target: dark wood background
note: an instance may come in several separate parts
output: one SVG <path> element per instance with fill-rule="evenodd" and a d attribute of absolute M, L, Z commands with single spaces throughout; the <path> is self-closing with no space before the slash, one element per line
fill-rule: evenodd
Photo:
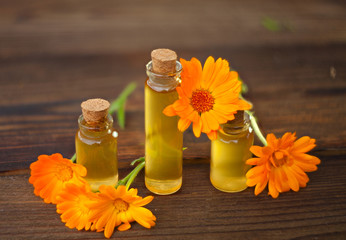
<path fill-rule="evenodd" d="M 74 154 L 74 135 L 77 129 L 77 119 L 80 114 L 80 103 L 87 98 L 100 97 L 113 100 L 129 82 L 134 81 L 139 85 L 126 106 L 126 130 L 119 130 L 119 168 L 121 178 L 131 170 L 129 161 L 144 155 L 144 96 L 145 64 L 149 61 L 151 49 L 163 47 L 174 49 L 182 58 L 197 57 L 204 61 L 209 55 L 226 58 L 249 86 L 248 99 L 252 101 L 263 131 L 281 136 L 285 131 L 296 131 L 299 137 L 307 135 L 317 139 L 317 147 L 310 153 L 319 157 L 322 162 L 317 172 L 310 173 L 308 186 L 297 193 L 291 192 L 281 194 L 278 199 L 272 199 L 265 191 L 255 198 L 252 187 L 238 194 L 228 194 L 215 190 L 209 182 L 210 143 L 205 135 L 196 140 L 190 128 L 184 134 L 184 146 L 189 147 L 184 153 L 183 188 L 172 196 L 157 196 L 149 207 L 157 217 L 157 225 L 148 231 L 136 223 L 130 231 L 114 233 L 113 238 L 128 239 L 346 239 L 346 233 L 346 36 L 346 1 L 225 1 L 136 1 L 80 1 L 56 0 L 50 1 L 0 0 L 0 239 L 104 239 L 103 234 L 67 229 L 60 220 L 54 205 L 48 205 L 33 194 L 33 187 L 28 183 L 30 163 L 36 160 L 38 155 L 59 152 L 68 158 Z M 266 16 L 281 21 L 282 30 L 270 31 L 261 23 Z M 150 194 L 144 185 L 142 172 L 133 184 L 142 196 Z"/>

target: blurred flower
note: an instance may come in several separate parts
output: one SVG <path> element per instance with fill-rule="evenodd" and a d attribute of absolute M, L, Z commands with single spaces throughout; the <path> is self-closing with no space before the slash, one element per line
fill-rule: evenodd
<path fill-rule="evenodd" d="M 87 174 L 86 168 L 81 165 L 75 164 L 68 159 L 63 158 L 61 154 L 57 153 L 49 156 L 47 155 L 40 155 L 37 161 L 32 163 L 30 166 L 31 170 L 31 176 L 28 181 L 34 186 L 34 191 L 35 195 L 39 196 L 44 199 L 45 203 L 57 203 L 56 197 L 60 194 L 62 190 L 67 183 L 74 183 L 78 185 L 84 185 L 85 181 L 82 177 Z"/>
<path fill-rule="evenodd" d="M 305 136 L 297 140 L 296 139 L 295 133 L 286 132 L 282 138 L 276 138 L 274 134 L 268 134 L 266 140 L 268 145 L 263 147 L 257 146 L 252 146 L 249 150 L 259 158 L 252 158 L 247 160 L 247 164 L 255 166 L 246 173 L 248 187 L 249 186 L 255 186 L 255 196 L 262 192 L 268 183 L 268 194 L 274 198 L 278 197 L 279 193 L 285 192 L 291 189 L 298 192 L 300 187 L 305 187 L 309 179 L 305 172 L 311 172 L 317 170 L 317 166 L 316 165 L 320 163 L 320 159 L 314 156 L 304 154 L 315 147 L 315 139 Z"/>
<path fill-rule="evenodd" d="M 176 88 L 179 95 L 179 99 L 164 109 L 164 114 L 168 116 L 180 116 L 178 127 L 181 132 L 185 131 L 193 122 L 193 131 L 196 137 L 199 137 L 202 132 L 206 133 L 211 140 L 216 139 L 217 131 L 220 127 L 219 125 L 234 119 L 234 114 L 239 110 L 246 110 L 251 108 L 250 104 L 238 97 L 241 90 L 241 83 L 238 79 L 238 73 L 234 71 L 230 71 L 229 64 L 227 61 L 220 58 L 215 62 L 214 58 L 210 56 L 205 63 L 203 69 L 199 60 L 193 57 L 190 62 L 183 59 L 180 60 L 183 67 L 181 76 L 182 80 L 181 86 Z"/>
<path fill-rule="evenodd" d="M 86 184 L 83 186 L 79 186 L 72 183 L 67 183 L 65 187 L 61 193 L 57 197 L 57 213 L 61 214 L 61 218 L 62 222 L 66 223 L 65 225 L 71 229 L 76 228 L 79 230 L 83 229 L 88 230 L 91 228 L 92 223 L 89 219 L 90 211 L 88 204 L 91 201 L 97 199 L 97 194 L 92 192 L 88 184 Z"/>
<path fill-rule="evenodd" d="M 151 211 L 143 207 L 153 200 L 153 196 L 148 196 L 144 198 L 137 196 L 137 189 L 133 189 L 127 190 L 125 186 L 121 185 L 116 188 L 109 186 L 102 185 L 99 189 L 100 193 L 98 194 L 98 198 L 93 201 L 89 204 L 90 212 L 90 221 L 95 222 L 91 230 L 104 231 L 105 238 L 110 238 L 113 232 L 115 227 L 119 226 L 117 230 L 122 231 L 130 229 L 130 222 L 136 221 L 144 227 L 149 228 L 155 225 L 156 218 Z"/>

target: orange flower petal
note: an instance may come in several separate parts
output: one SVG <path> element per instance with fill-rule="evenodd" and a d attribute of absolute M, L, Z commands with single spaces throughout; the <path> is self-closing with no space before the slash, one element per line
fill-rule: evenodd
<path fill-rule="evenodd" d="M 152 201 L 154 197 L 152 196 L 148 196 L 144 198 L 136 201 L 132 203 L 135 205 L 140 207 L 148 204 Z"/>
<path fill-rule="evenodd" d="M 208 138 L 212 141 L 217 139 L 217 131 L 215 130 L 213 130 L 208 133 L 207 134 Z"/>
<path fill-rule="evenodd" d="M 264 155 L 262 151 L 262 147 L 258 146 L 254 146 L 256 145 L 250 147 L 250 151 L 255 155 L 259 157 L 263 156 Z"/>
<path fill-rule="evenodd" d="M 291 134 L 293 133 L 288 132 L 286 133 L 285 133 L 281 139 L 280 149 L 281 148 L 286 148 L 291 147 L 296 139 L 295 133 Z"/>
<path fill-rule="evenodd" d="M 295 164 L 300 167 L 303 171 L 308 172 L 312 172 L 317 170 L 317 166 L 313 164 L 306 163 L 299 161 L 295 161 Z"/>
<path fill-rule="evenodd" d="M 215 66 L 215 61 L 213 57 L 209 56 L 205 62 L 205 63 L 203 67 L 202 75 L 201 88 L 208 89 L 210 79 L 211 80 L 212 80 L 212 76 L 214 72 Z"/>
<path fill-rule="evenodd" d="M 253 178 L 259 175 L 263 175 L 264 171 L 266 171 L 265 165 L 258 165 L 260 166 L 256 166 L 252 168 L 246 173 L 246 177 L 249 178 Z"/>
<path fill-rule="evenodd" d="M 202 132 L 207 133 L 211 131 L 212 130 L 209 126 L 208 119 L 205 113 L 203 113 L 201 114 L 202 126 Z"/>
<path fill-rule="evenodd" d="M 251 187 L 256 185 L 260 185 L 264 182 L 265 182 L 267 171 L 266 174 L 252 176 L 251 178 L 247 178 L 247 185 Z"/>
<path fill-rule="evenodd" d="M 215 115 L 214 115 L 209 111 L 210 112 L 205 112 L 204 114 L 205 118 L 208 123 L 208 127 L 209 126 L 211 130 L 215 130 L 219 129 L 219 124 L 217 119 Z"/>
<path fill-rule="evenodd" d="M 302 171 L 298 166 L 294 165 L 291 166 L 292 170 L 291 172 L 295 175 L 295 176 L 299 183 L 299 186 L 302 187 L 306 187 L 306 183 L 310 180 L 309 179 L 305 172 Z"/>
<path fill-rule="evenodd" d="M 306 136 L 299 138 L 294 144 L 291 150 L 292 151 L 297 151 L 303 153 L 307 152 L 314 148 L 316 146 L 315 143 L 315 139 L 313 139 L 307 136 Z"/>
<path fill-rule="evenodd" d="M 252 108 L 252 105 L 248 102 L 244 100 L 240 99 L 237 99 L 235 103 L 233 103 L 237 105 L 239 110 L 248 110 Z"/>
<path fill-rule="evenodd" d="M 218 119 L 219 124 L 221 124 L 225 123 L 230 120 L 234 120 L 232 119 L 231 119 L 224 114 L 220 112 L 214 110 L 210 110 L 210 114 L 211 114 L 216 117 L 217 121 Z"/>
<path fill-rule="evenodd" d="M 120 231 L 125 231 L 130 229 L 131 227 L 132 226 L 128 223 L 125 223 L 121 225 L 118 227 L 119 232 Z"/>
<path fill-rule="evenodd" d="M 275 178 L 274 171 L 271 171 L 268 185 L 268 194 L 270 194 L 273 198 L 277 198 L 279 194 L 278 190 L 276 189 L 275 182 Z"/>
<path fill-rule="evenodd" d="M 202 73 L 203 71 L 201 63 L 198 59 L 193 57 L 192 59 L 191 57 L 191 64 L 194 71 L 193 70 L 194 74 L 193 78 L 194 80 L 194 85 L 196 86 L 193 86 L 192 90 L 196 90 L 194 89 L 202 87 L 200 86 L 202 78 Z"/>
<path fill-rule="evenodd" d="M 271 134 L 268 134 L 266 138 L 268 145 L 269 146 L 275 146 L 275 141 L 277 140 L 274 134 L 273 133 L 269 133 Z"/>
<path fill-rule="evenodd" d="M 182 132 L 183 132 L 190 126 L 191 122 L 190 120 L 186 119 L 180 118 L 178 122 L 178 129 Z"/>
<path fill-rule="evenodd" d="M 288 167 L 284 166 L 283 169 L 284 170 L 286 174 L 288 179 L 288 183 L 290 187 L 293 191 L 299 191 L 299 183 L 296 178 L 295 176 Z"/>
<path fill-rule="evenodd" d="M 251 165 L 258 165 L 258 162 L 259 158 L 251 158 L 247 160 L 246 163 L 246 164 Z"/>
<path fill-rule="evenodd" d="M 193 123 L 193 129 L 194 135 L 198 138 L 200 137 L 201 133 L 202 125 L 202 121 L 200 117 L 199 116 L 197 121 Z"/>
<path fill-rule="evenodd" d="M 167 116 L 175 116 L 177 115 L 176 112 L 173 107 L 173 103 L 172 105 L 168 105 L 163 111 L 163 113 Z"/>
<path fill-rule="evenodd" d="M 273 169 L 274 181 L 275 187 L 277 190 L 277 191 L 281 193 L 282 191 L 283 193 L 283 190 L 281 182 L 280 176 L 277 169 Z"/>
<path fill-rule="evenodd" d="M 212 93 L 215 88 L 215 87 L 226 84 L 228 80 L 228 75 L 230 71 L 229 65 L 228 61 L 220 58 L 216 60 L 215 66 L 216 64 L 215 69 L 212 77 L 212 81 L 209 81 L 208 90 L 209 88 Z"/>
<path fill-rule="evenodd" d="M 290 187 L 288 183 L 288 178 L 284 170 L 280 167 L 281 168 L 277 168 L 277 172 L 280 180 L 281 182 L 282 192 L 286 192 L 290 190 Z"/>
<path fill-rule="evenodd" d="M 196 122 L 199 121 L 200 117 L 198 113 L 195 111 L 194 111 L 186 118 L 192 122 Z"/>
<path fill-rule="evenodd" d="M 131 211 L 132 215 L 136 222 L 137 222 L 141 225 L 146 228 L 151 228 L 151 226 L 149 222 L 144 219 L 143 218 L 143 217 L 139 215 L 132 210 Z"/>
<path fill-rule="evenodd" d="M 176 91 L 177 91 L 179 96 L 182 97 L 190 98 L 188 96 L 187 97 L 183 89 L 181 88 L 183 87 L 178 87 L 180 86 L 176 87 Z"/>
<path fill-rule="evenodd" d="M 264 177 L 264 181 L 261 182 L 256 185 L 255 190 L 255 194 L 256 196 L 263 191 L 266 186 L 268 182 L 268 178 L 266 177 Z"/>
<path fill-rule="evenodd" d="M 292 157 L 297 161 L 299 161 L 303 163 L 310 164 L 318 165 L 321 162 L 320 159 L 314 156 L 302 153 L 296 152 L 291 152 Z"/>
<path fill-rule="evenodd" d="M 114 211 L 114 207 L 109 207 L 102 215 L 97 221 L 96 224 L 96 229 L 99 229 L 105 227 L 107 223 L 110 219 Z"/>
<path fill-rule="evenodd" d="M 104 235 L 106 238 L 110 238 L 114 231 L 114 230 L 116 223 L 117 215 L 116 211 L 113 211 L 112 215 L 110 216 L 109 220 L 106 224 L 104 231 Z"/>

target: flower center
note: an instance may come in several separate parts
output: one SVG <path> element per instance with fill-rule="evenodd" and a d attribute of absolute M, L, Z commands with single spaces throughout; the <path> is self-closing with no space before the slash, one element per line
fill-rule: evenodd
<path fill-rule="evenodd" d="M 56 171 L 56 175 L 59 180 L 64 181 L 69 181 L 73 176 L 73 172 L 71 168 L 72 167 L 67 166 L 63 164 L 59 164 L 58 166 L 57 164 Z"/>
<path fill-rule="evenodd" d="M 127 211 L 127 210 L 129 206 L 129 204 L 121 199 L 116 199 L 113 204 L 117 210 L 122 211 Z"/>
<path fill-rule="evenodd" d="M 272 157 L 271 162 L 273 166 L 278 167 L 279 167 L 287 163 L 288 159 L 288 158 L 287 154 L 279 150 L 277 151 L 275 151 L 272 155 Z"/>
<path fill-rule="evenodd" d="M 193 92 L 192 95 L 190 103 L 194 109 L 200 113 L 205 112 L 206 112 L 212 109 L 215 102 L 215 100 L 209 91 L 208 91 L 204 89 L 198 89 Z"/>

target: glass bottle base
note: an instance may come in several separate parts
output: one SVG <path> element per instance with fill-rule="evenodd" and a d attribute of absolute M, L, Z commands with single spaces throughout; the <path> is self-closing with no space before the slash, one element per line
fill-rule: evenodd
<path fill-rule="evenodd" d="M 152 192 L 153 193 L 160 195 L 168 195 L 172 194 L 176 192 L 181 188 L 182 182 L 182 178 L 181 178 L 174 180 L 158 180 L 152 179 L 145 177 L 145 184 L 148 190 Z"/>
<path fill-rule="evenodd" d="M 118 182 L 118 175 L 115 176 L 110 178 L 95 179 L 87 178 L 84 179 L 89 183 L 92 191 L 94 192 L 98 191 L 99 187 L 102 185 L 116 186 L 116 185 Z"/>
<path fill-rule="evenodd" d="M 235 178 L 229 179 L 226 181 L 221 181 L 219 184 L 211 178 L 210 179 L 211 182 L 214 187 L 219 190 L 225 192 L 229 193 L 233 193 L 240 192 L 244 190 L 248 187 L 246 183 L 246 178 L 242 177 L 243 178 Z"/>

